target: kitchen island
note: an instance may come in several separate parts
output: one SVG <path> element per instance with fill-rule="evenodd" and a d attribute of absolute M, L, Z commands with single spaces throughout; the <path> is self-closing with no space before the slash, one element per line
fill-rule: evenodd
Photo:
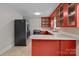
<path fill-rule="evenodd" d="M 32 56 L 75 56 L 76 54 L 76 40 L 74 38 L 58 33 L 57 34 L 51 35 L 33 35 L 31 36 L 32 40 Z"/>

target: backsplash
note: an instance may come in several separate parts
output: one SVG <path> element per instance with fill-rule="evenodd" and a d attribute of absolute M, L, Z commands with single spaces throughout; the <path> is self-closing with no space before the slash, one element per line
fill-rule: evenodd
<path fill-rule="evenodd" d="M 67 33 L 77 35 L 78 37 L 79 33 L 79 28 L 69 27 L 68 27 L 61 28 L 61 31 L 63 31 Z"/>

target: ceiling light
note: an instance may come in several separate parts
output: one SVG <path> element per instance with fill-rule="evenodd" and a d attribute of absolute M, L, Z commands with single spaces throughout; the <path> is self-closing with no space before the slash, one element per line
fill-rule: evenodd
<path fill-rule="evenodd" d="M 40 12 L 35 12 L 34 15 L 40 15 Z"/>

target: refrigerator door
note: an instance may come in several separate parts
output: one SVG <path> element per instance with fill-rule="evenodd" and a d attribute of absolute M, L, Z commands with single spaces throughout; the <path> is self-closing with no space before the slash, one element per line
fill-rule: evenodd
<path fill-rule="evenodd" d="M 15 36 L 14 34 L 15 38 L 15 46 L 26 46 L 26 20 L 15 20 L 15 25 L 14 23 L 15 28 L 14 26 L 15 30 Z"/>

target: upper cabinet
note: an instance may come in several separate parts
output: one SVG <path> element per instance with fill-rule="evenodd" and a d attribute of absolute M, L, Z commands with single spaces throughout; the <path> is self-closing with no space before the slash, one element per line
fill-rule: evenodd
<path fill-rule="evenodd" d="M 44 28 L 50 28 L 50 18 L 48 17 L 41 17 L 41 27 Z"/>
<path fill-rule="evenodd" d="M 59 27 L 79 27 L 79 23 L 78 25 L 79 21 L 78 18 L 79 20 L 79 4 L 77 3 L 61 3 L 63 4 L 59 4 L 57 8 L 55 10 L 50 16 L 50 19 L 54 19 L 52 18 L 56 17 L 56 26 Z"/>
<path fill-rule="evenodd" d="M 65 16 L 67 15 L 64 14 L 65 8 L 64 7 L 65 5 L 64 4 L 60 4 L 59 9 L 58 7 L 56 12 L 55 10 L 56 14 L 56 25 L 57 27 L 61 27 L 65 26 L 65 18 L 66 20 Z"/>
<path fill-rule="evenodd" d="M 60 25 L 60 10 L 58 8 L 56 15 L 56 26 L 59 27 Z"/>
<path fill-rule="evenodd" d="M 67 20 L 68 26 L 76 26 L 76 20 L 75 22 L 76 18 L 75 19 L 76 11 L 76 4 L 72 3 L 69 3 L 68 6 L 68 22 Z"/>
<path fill-rule="evenodd" d="M 62 4 L 60 8 L 60 26 L 63 26 L 63 19 L 64 21 L 63 12 L 64 10 L 63 9 L 64 5 Z"/>

